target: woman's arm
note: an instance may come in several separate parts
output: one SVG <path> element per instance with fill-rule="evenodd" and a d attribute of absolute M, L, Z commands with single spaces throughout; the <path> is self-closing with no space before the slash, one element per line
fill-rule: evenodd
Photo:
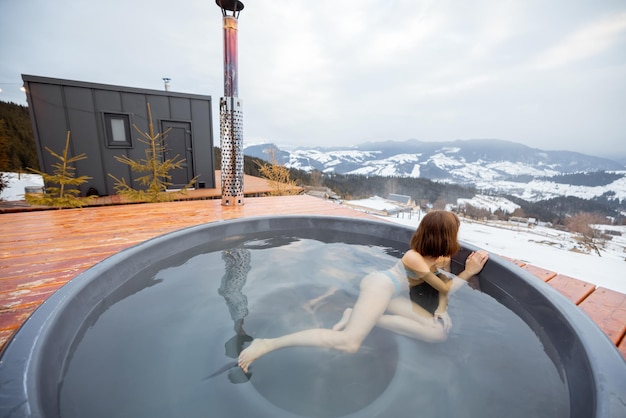
<path fill-rule="evenodd" d="M 449 291 L 445 291 L 447 292 L 439 292 L 439 301 L 437 309 L 435 310 L 435 314 L 439 312 L 445 312 L 447 309 L 448 303 L 448 299 Z"/>
<path fill-rule="evenodd" d="M 448 302 L 450 291 L 450 287 L 451 289 L 454 280 L 450 279 L 445 282 L 447 290 L 443 292 L 440 291 L 438 295 L 438 305 L 436 309 L 433 313 L 433 321 L 437 324 L 440 320 L 443 325 L 445 332 L 448 332 L 452 326 L 452 322 L 450 317 L 447 312 Z"/>
<path fill-rule="evenodd" d="M 431 267 L 418 252 L 409 250 L 402 258 L 402 262 L 405 268 L 409 270 L 415 274 L 415 279 L 419 279 L 425 281 L 439 292 L 445 292 L 449 291 L 449 285 L 444 282 L 444 281 L 431 271 Z"/>
<path fill-rule="evenodd" d="M 489 257 L 489 254 L 483 250 L 479 250 L 479 251 L 471 253 L 467 258 L 465 262 L 465 267 L 464 271 L 458 274 L 458 277 L 462 279 L 467 281 L 473 276 L 479 273 L 483 268 Z"/>

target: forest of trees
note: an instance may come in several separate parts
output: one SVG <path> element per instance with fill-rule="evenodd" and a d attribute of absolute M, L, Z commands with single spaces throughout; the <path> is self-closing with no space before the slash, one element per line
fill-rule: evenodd
<path fill-rule="evenodd" d="M 559 225 L 564 225 L 568 217 L 574 216 L 580 213 L 590 213 L 600 216 L 604 218 L 609 217 L 615 218 L 618 223 L 622 223 L 624 218 L 616 208 L 609 205 L 601 200 L 589 200 L 571 196 L 562 196 L 536 202 L 529 202 L 513 196 L 506 196 L 506 198 L 519 205 L 523 216 L 532 217 L 544 221 Z"/>
<path fill-rule="evenodd" d="M 600 171 L 599 172 L 581 173 L 575 173 L 565 174 L 544 178 L 541 179 L 557 183 L 593 187 L 607 185 L 619 179 L 624 177 L 624 174 L 612 172 Z"/>
<path fill-rule="evenodd" d="M 12 103 L 0 102 L 0 172 L 12 172 L 25 171 L 29 168 L 39 169 L 38 157 L 36 151 L 34 137 L 28 107 L 19 105 Z"/>

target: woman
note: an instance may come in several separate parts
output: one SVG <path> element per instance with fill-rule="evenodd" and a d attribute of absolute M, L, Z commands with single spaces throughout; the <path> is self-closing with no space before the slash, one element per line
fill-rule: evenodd
<path fill-rule="evenodd" d="M 353 308 L 346 309 L 340 321 L 330 329 L 310 329 L 271 339 L 256 339 L 239 355 L 238 364 L 246 374 L 251 363 L 261 356 L 278 349 L 294 346 L 315 346 L 335 349 L 355 353 L 375 325 L 409 337 L 430 342 L 445 341 L 452 323 L 447 312 L 448 296 L 462 283 L 481 271 L 488 258 L 486 251 L 471 252 L 466 261 L 465 268 L 457 277 L 464 280 L 449 278 L 440 270 L 449 270 L 450 259 L 460 248 L 457 238 L 460 222 L 455 214 L 445 211 L 432 211 L 425 215 L 410 241 L 410 248 L 391 269 L 368 274 L 361 280 L 359 296 Z M 435 309 L 430 311 L 421 306 L 421 299 L 415 303 L 401 294 L 420 288 L 435 289 Z"/>

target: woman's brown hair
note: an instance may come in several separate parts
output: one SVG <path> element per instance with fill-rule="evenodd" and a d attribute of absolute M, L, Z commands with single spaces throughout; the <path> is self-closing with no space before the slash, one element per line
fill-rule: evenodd
<path fill-rule="evenodd" d="M 457 239 L 460 222 L 457 216 L 451 212 L 440 210 L 428 212 L 421 221 L 417 229 L 410 240 L 410 247 L 423 256 L 437 257 L 442 256 L 452 256 L 461 249 Z"/>

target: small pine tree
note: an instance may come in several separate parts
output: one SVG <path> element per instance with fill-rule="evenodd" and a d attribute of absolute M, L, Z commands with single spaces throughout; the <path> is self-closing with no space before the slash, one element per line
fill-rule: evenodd
<path fill-rule="evenodd" d="M 155 133 L 150 106 L 149 102 L 147 105 L 149 121 L 149 133 L 143 132 L 134 124 L 133 128 L 142 136 L 137 140 L 147 145 L 145 152 L 145 159 L 134 160 L 126 156 L 115 156 L 116 160 L 129 166 L 133 172 L 146 173 L 135 180 L 144 188 L 136 189 L 127 184 L 124 178 L 120 179 L 109 173 L 108 175 L 116 181 L 115 188 L 117 193 L 133 201 L 142 202 L 156 202 L 171 201 L 175 196 L 167 192 L 167 188 L 172 184 L 170 170 L 181 169 L 185 159 L 180 159 L 178 155 L 165 160 L 164 155 L 166 151 L 165 140 L 169 129 L 163 133 Z M 181 189 L 179 193 L 185 193 L 198 177 L 194 177 L 188 184 Z"/>
<path fill-rule="evenodd" d="M 261 176 L 268 180 L 271 188 L 270 195 L 275 196 L 290 195 L 297 194 L 299 191 L 295 182 L 291 178 L 289 169 L 286 167 L 278 164 L 275 158 L 274 150 L 270 148 L 269 152 L 270 160 L 269 164 L 262 162 L 257 162 Z"/>
<path fill-rule="evenodd" d="M 74 177 L 76 168 L 71 165 L 76 162 L 87 158 L 84 153 L 68 158 L 70 139 L 70 130 L 67 133 L 65 149 L 63 151 L 62 155 L 56 153 L 46 146 L 45 148 L 48 152 L 59 161 L 52 165 L 54 174 L 49 174 L 33 169 L 29 168 L 29 171 L 41 175 L 46 185 L 43 194 L 26 194 L 25 199 L 29 204 L 50 206 L 61 208 L 71 208 L 82 207 L 91 197 L 83 198 L 78 196 L 80 191 L 72 186 L 78 186 L 84 183 L 92 177 L 86 176 Z M 49 184 L 54 184 L 59 186 L 52 186 Z"/>

